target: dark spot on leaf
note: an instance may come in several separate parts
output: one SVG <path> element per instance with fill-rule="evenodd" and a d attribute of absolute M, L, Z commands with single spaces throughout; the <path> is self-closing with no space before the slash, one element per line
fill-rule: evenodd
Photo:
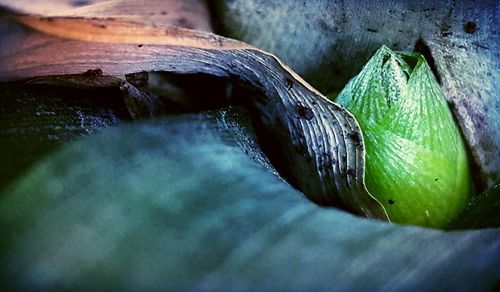
<path fill-rule="evenodd" d="M 311 120 L 314 116 L 312 110 L 307 107 L 305 107 L 301 105 L 300 104 L 297 108 L 297 112 L 300 117 L 305 119 L 307 120 Z"/>
<path fill-rule="evenodd" d="M 434 181 L 438 181 L 440 179 L 436 178 L 435 177 Z"/>
<path fill-rule="evenodd" d="M 72 5 L 76 7 L 89 5 L 92 4 L 92 1 L 88 0 L 72 0 L 71 3 Z"/>
<path fill-rule="evenodd" d="M 103 71 L 99 68 L 95 69 L 90 69 L 83 73 L 82 75 L 89 77 L 98 77 L 103 75 Z"/>
<path fill-rule="evenodd" d="M 194 25 L 187 20 L 186 18 L 182 17 L 178 19 L 177 18 L 177 22 L 178 26 L 185 28 L 192 29 L 194 28 Z"/>
<path fill-rule="evenodd" d="M 348 138 L 351 139 L 355 146 L 359 146 L 361 143 L 361 138 L 359 134 L 360 133 L 355 132 L 353 132 L 348 134 Z"/>
<path fill-rule="evenodd" d="M 443 57 L 446 61 L 451 63 L 456 61 L 455 56 L 453 55 L 443 55 Z"/>
<path fill-rule="evenodd" d="M 470 21 L 465 24 L 464 24 L 463 28 L 466 33 L 473 34 L 477 29 L 477 24 L 474 22 Z"/>
<path fill-rule="evenodd" d="M 444 27 L 442 28 L 441 29 L 441 35 L 444 37 L 448 37 L 448 36 L 453 34 L 453 33 L 450 29 L 452 28 L 448 27 Z"/>
<path fill-rule="evenodd" d="M 320 19 L 318 22 L 319 25 L 323 30 L 328 31 L 329 29 L 328 23 L 323 19 Z"/>
<path fill-rule="evenodd" d="M 106 25 L 97 23 L 95 23 L 91 24 L 95 27 L 101 28 L 102 29 L 106 29 L 107 27 Z"/>
<path fill-rule="evenodd" d="M 340 13 L 339 22 L 339 24 L 345 24 L 349 22 L 347 15 L 348 14 L 344 11 Z"/>
<path fill-rule="evenodd" d="M 366 30 L 369 32 L 373 32 L 374 33 L 378 32 L 378 30 L 373 28 L 367 28 Z"/>
<path fill-rule="evenodd" d="M 392 205 L 396 202 L 392 199 L 389 199 L 388 202 L 391 206 Z"/>
<path fill-rule="evenodd" d="M 147 72 L 138 72 L 140 73 L 136 73 L 126 74 L 125 76 L 127 81 L 133 85 L 139 87 L 141 87 L 147 85 L 149 76 Z"/>

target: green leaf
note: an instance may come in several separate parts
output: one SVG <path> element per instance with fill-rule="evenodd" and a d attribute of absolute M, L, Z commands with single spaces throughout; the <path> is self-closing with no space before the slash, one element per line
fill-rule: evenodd
<path fill-rule="evenodd" d="M 443 290 L 491 290 L 500 276 L 500 229 L 452 232 L 405 226 L 361 218 L 333 208 L 322 208 L 310 202 L 275 173 L 255 143 L 243 116 L 233 111 L 217 113 L 175 116 L 107 129 L 65 146 L 36 165 L 0 195 L 0 281 L 2 288 L 33 290 L 107 290 L 167 290 L 172 289 L 213 290 L 388 290 L 438 289 Z"/>
<path fill-rule="evenodd" d="M 383 45 L 357 76 L 352 79 L 335 100 L 354 114 L 361 126 L 366 146 L 366 181 L 368 189 L 385 207 L 390 217 L 394 222 L 436 227 L 446 226 L 464 209 L 472 193 L 472 185 L 465 147 L 441 89 L 422 55 L 415 53 L 393 52 Z"/>

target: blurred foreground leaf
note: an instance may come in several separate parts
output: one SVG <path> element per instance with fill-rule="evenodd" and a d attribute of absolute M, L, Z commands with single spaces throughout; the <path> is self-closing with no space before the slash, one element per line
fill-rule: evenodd
<path fill-rule="evenodd" d="M 0 196 L 0 228 L 2 235 L 0 250 L 0 284 L 11 288 L 38 289 L 101 289 L 138 290 L 177 288 L 224 290 L 230 289 L 365 290 L 437 289 L 490 290 L 500 278 L 500 229 L 448 232 L 392 224 L 360 218 L 332 208 L 321 208 L 311 203 L 274 173 L 257 147 L 243 119 L 233 111 L 223 111 L 216 114 L 184 115 L 112 128 L 71 143 L 38 164 Z"/>

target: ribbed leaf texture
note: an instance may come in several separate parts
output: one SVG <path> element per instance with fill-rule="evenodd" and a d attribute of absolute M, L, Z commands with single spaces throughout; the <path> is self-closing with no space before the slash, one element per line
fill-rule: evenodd
<path fill-rule="evenodd" d="M 450 223 L 465 206 L 472 193 L 472 186 L 465 147 L 459 131 L 439 85 L 422 55 L 416 53 L 394 52 L 383 45 L 357 76 L 351 80 L 336 100 L 354 114 L 361 126 L 366 146 L 366 181 L 368 189 L 385 207 L 391 220 L 395 222 L 434 227 L 443 227 Z"/>

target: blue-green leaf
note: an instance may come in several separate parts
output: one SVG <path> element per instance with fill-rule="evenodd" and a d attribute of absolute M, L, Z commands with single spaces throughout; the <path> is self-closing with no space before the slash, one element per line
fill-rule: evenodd
<path fill-rule="evenodd" d="M 223 114 L 199 114 L 171 117 L 108 129 L 70 144 L 37 164 L 24 176 L 0 195 L 0 228 L 2 236 L 0 248 L 0 283 L 2 287 L 35 290 L 69 289 L 74 290 L 166 290 L 170 289 L 219 290 L 414 290 L 486 290 L 494 287 L 500 276 L 500 229 L 452 232 L 405 226 L 361 218 L 336 209 L 318 207 L 280 178 L 266 162 L 247 127 L 241 123 L 232 121 Z"/>

